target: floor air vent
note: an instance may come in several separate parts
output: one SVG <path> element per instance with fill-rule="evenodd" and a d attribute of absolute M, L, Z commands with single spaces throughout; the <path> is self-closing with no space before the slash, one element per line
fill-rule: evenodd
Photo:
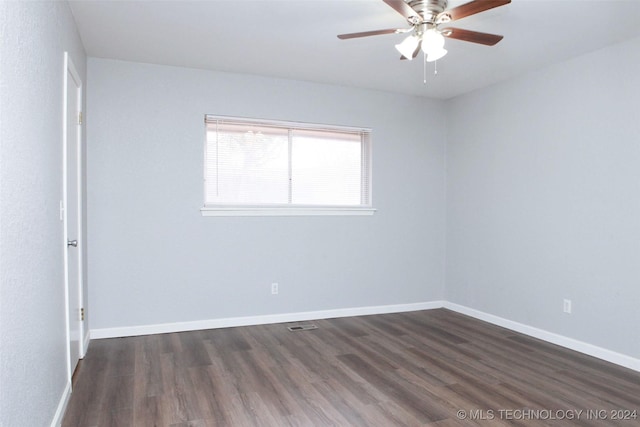
<path fill-rule="evenodd" d="M 300 324 L 302 325 L 297 325 L 286 327 L 290 331 L 297 331 L 314 330 L 318 327 L 314 324 Z"/>

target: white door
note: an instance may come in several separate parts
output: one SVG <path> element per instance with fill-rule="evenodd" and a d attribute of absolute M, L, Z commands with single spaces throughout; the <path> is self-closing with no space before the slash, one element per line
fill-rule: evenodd
<path fill-rule="evenodd" d="M 65 269 L 66 283 L 69 359 L 69 379 L 73 374 L 79 360 L 83 355 L 83 323 L 84 311 L 82 307 L 82 232 L 81 187 L 82 178 L 81 169 L 81 99 L 82 83 L 69 56 L 65 53 L 66 72 L 65 81 L 66 108 L 65 113 L 64 150 L 64 164 L 65 230 L 66 244 Z"/>

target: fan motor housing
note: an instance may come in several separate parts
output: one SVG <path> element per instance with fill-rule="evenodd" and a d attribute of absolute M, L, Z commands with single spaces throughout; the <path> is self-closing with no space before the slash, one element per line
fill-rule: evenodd
<path fill-rule="evenodd" d="M 446 10 L 448 4 L 448 0 L 411 0 L 406 3 L 415 11 L 416 11 L 425 22 L 434 22 L 438 14 Z"/>

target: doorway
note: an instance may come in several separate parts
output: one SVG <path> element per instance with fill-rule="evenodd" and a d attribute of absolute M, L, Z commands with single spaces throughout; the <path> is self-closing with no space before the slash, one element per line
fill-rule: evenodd
<path fill-rule="evenodd" d="M 83 253 L 84 241 L 82 232 L 83 228 L 82 191 L 83 186 L 82 161 L 82 82 L 68 53 L 65 52 L 64 60 L 65 64 L 64 90 L 65 102 L 63 133 L 63 170 L 64 246 L 66 310 L 67 335 L 68 347 L 68 373 L 70 382 L 79 361 L 84 355 L 84 323 L 83 290 Z"/>

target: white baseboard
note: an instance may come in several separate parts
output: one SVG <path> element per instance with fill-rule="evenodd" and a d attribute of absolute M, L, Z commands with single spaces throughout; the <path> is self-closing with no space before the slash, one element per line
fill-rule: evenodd
<path fill-rule="evenodd" d="M 625 367 L 640 372 L 640 360 L 632 357 L 577 340 L 510 320 L 493 315 L 464 306 L 457 304 L 445 301 L 444 308 L 499 326 L 551 343 Z"/>
<path fill-rule="evenodd" d="M 63 393 L 61 397 L 52 421 L 51 423 L 51 427 L 60 427 L 62 423 L 66 408 L 70 398 L 71 394 L 71 382 L 67 380 Z"/>
<path fill-rule="evenodd" d="M 92 329 L 90 335 L 92 339 L 97 339 L 167 333 L 196 330 L 209 329 L 290 322 L 295 322 L 322 319 L 403 312 L 443 308 L 444 301 L 434 301 L 432 302 L 391 305 L 362 307 L 281 314 L 215 319 L 196 321 L 110 328 Z"/>
<path fill-rule="evenodd" d="M 590 344 L 540 329 L 483 312 L 464 306 L 446 301 L 434 301 L 419 303 L 363 307 L 268 315 L 214 319 L 195 321 L 110 328 L 91 329 L 90 334 L 91 339 L 97 339 L 157 334 L 207 329 L 303 321 L 355 316 L 394 313 L 444 308 L 533 337 L 570 349 L 640 372 L 640 359 L 635 358 Z"/>

